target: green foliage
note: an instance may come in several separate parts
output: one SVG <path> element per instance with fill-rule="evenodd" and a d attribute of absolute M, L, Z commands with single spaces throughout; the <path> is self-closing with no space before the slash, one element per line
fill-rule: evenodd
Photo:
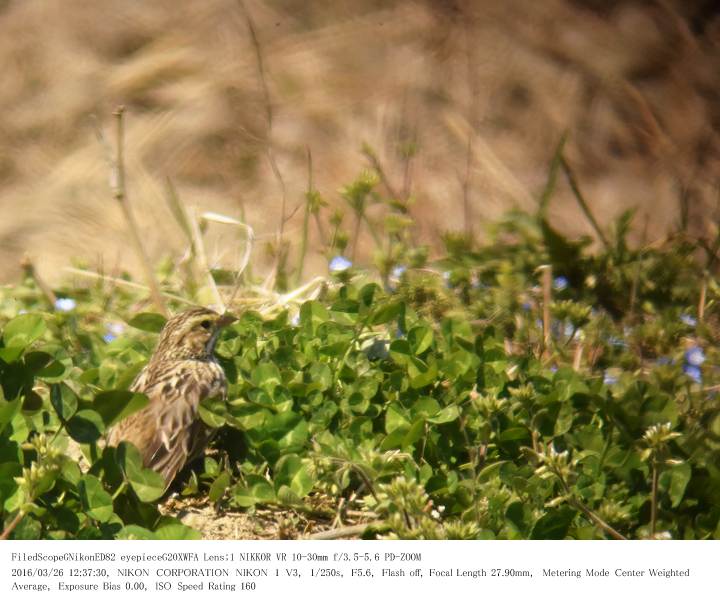
<path fill-rule="evenodd" d="M 330 279 L 319 298 L 301 304 L 295 324 L 285 311 L 267 318 L 249 309 L 223 333 L 216 349 L 230 383 L 228 401 L 206 401 L 199 410 L 203 421 L 220 430 L 214 453 L 182 474 L 174 490 L 205 497 L 216 506 L 248 510 L 267 505 L 305 509 L 317 504 L 333 515 L 340 504 L 379 522 L 390 535 L 401 538 L 579 539 L 621 537 L 717 538 L 720 534 L 720 408 L 713 385 L 717 380 L 717 283 L 708 277 L 704 322 L 693 317 L 701 287 L 698 249 L 683 238 L 670 239 L 663 247 L 632 249 L 626 241 L 632 215 L 621 216 L 602 250 L 591 254 L 586 241 L 569 241 L 550 225 L 545 214 L 554 182 L 549 183 L 539 216 L 515 213 L 493 227 L 488 244 L 478 247 L 465 235 L 446 234 L 446 256 L 428 265 L 427 250 L 410 245 L 408 209 L 397 200 L 383 200 L 377 175 L 369 172 L 341 191 L 359 229 L 363 223 L 379 241 L 377 227 L 366 215 L 368 204 L 386 203 L 390 209 L 377 274 L 357 266 Z M 195 538 L 200 535 L 157 509 L 165 490 L 161 476 L 144 468 L 133 446 L 104 447 L 104 436 L 111 425 L 148 403 L 146 397 L 126 390 L 151 352 L 164 319 L 150 312 L 127 317 L 122 310 L 141 302 L 136 293 L 118 292 L 109 300 L 102 288 L 62 291 L 77 304 L 49 313 L 41 291 L 30 280 L 0 291 L 0 504 L 5 527 L 18 517 L 12 538 Z M 537 268 L 550 263 L 556 278 L 550 301 L 550 343 L 544 340 L 542 288 Z M 331 250 L 342 250 L 349 243 L 336 213 Z M 311 214 L 318 216 L 323 204 L 319 195 L 308 199 Z M 169 278 L 164 287 L 188 298 L 191 294 Z"/>

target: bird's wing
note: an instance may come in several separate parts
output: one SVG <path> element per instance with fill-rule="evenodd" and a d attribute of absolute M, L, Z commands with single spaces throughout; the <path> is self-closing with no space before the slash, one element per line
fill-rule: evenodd
<path fill-rule="evenodd" d="M 146 365 L 137 375 L 134 379 L 130 385 L 128 389 L 135 392 L 144 392 L 148 378 L 149 374 L 149 365 Z"/>
<path fill-rule="evenodd" d="M 198 407 L 203 400 L 217 395 L 219 381 L 214 374 L 215 370 L 206 364 L 186 363 L 169 364 L 163 372 L 142 372 L 135 381 L 141 383 L 137 390 L 148 396 L 149 402 L 144 409 L 124 419 L 112 431 L 109 441 L 112 446 L 124 440 L 133 443 L 141 452 L 144 465 L 160 473 L 168 486 L 179 470 L 205 447 L 213 432 L 198 416 Z"/>

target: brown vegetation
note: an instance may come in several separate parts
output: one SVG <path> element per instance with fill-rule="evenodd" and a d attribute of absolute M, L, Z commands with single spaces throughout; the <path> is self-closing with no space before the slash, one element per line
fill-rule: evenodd
<path fill-rule="evenodd" d="M 269 141 L 266 108 L 246 21 L 237 0 L 157 0 L 153 2 L 96 0 L 0 1 L 0 57 L 4 66 L 0 100 L 0 207 L 0 278 L 11 279 L 19 273 L 19 259 L 26 250 L 36 258 L 39 273 L 52 283 L 61 281 L 60 269 L 76 256 L 110 271 L 136 268 L 121 215 L 109 189 L 107 167 L 93 120 L 110 132 L 114 106 L 127 106 L 127 188 L 153 258 L 182 251 L 183 242 L 164 201 L 166 177 L 172 178 L 185 204 L 247 217 L 261 237 L 276 230 L 282 196 L 265 154 L 271 144 L 285 182 L 289 209 L 300 203 L 307 181 L 307 148 L 312 149 L 316 187 L 334 204 L 337 189 L 367 164 L 360 151 L 363 141 L 375 148 L 395 189 L 414 196 L 413 214 L 430 243 L 445 229 L 462 228 L 463 186 L 467 192 L 475 231 L 513 205 L 531 209 L 546 176 L 548 162 L 563 131 L 569 131 L 568 156 L 602 226 L 624 208 L 636 206 L 651 235 L 663 235 L 682 215 L 698 234 L 713 236 L 720 158 L 720 20 L 712 2 L 674 0 L 532 0 L 303 2 L 297 0 L 247 1 L 262 49 L 273 120 Z M 560 224 L 573 234 L 592 232 L 566 189 L 560 190 L 553 210 Z M 290 237 L 299 230 L 299 214 L 285 228 Z"/>

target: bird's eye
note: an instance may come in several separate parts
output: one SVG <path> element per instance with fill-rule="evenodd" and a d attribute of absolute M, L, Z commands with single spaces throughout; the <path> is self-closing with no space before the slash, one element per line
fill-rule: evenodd
<path fill-rule="evenodd" d="M 211 325 L 211 321 L 207 320 L 205 320 L 200 323 L 201 327 L 207 330 L 208 329 L 210 329 Z"/>

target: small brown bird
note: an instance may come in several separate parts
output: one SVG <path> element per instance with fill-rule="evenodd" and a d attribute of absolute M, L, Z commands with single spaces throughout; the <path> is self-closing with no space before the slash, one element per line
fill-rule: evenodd
<path fill-rule="evenodd" d="M 145 466 L 158 472 L 164 477 L 166 488 L 185 464 L 202 454 L 214 431 L 200 419 L 198 409 L 202 401 L 211 398 L 225 398 L 227 391 L 227 381 L 224 373 L 214 356 L 214 347 L 221 328 L 233 322 L 236 318 L 228 314 L 221 315 L 209 309 L 197 307 L 183 312 L 171 318 L 161 332 L 156 349 L 147 365 L 138 375 L 130 387 L 132 391 L 144 393 L 149 399 L 148 405 L 136 413 L 127 417 L 111 428 L 108 438 L 108 445 L 116 446 L 123 441 L 131 442 L 140 452 Z"/>

